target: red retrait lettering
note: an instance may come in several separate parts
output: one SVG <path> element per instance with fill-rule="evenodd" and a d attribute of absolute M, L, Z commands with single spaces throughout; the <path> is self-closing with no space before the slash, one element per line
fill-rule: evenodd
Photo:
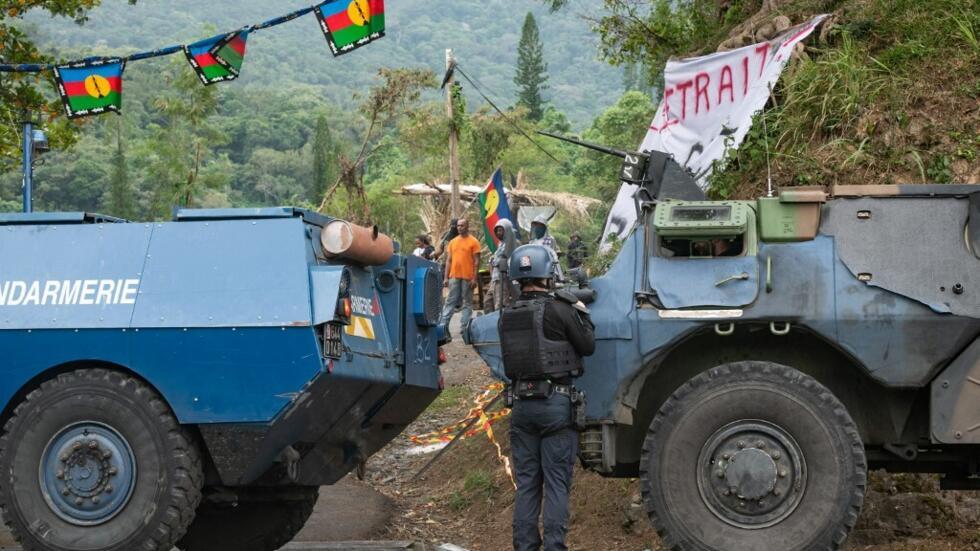
<path fill-rule="evenodd" d="M 768 53 L 770 49 L 770 44 L 766 42 L 756 46 L 755 51 L 757 55 L 761 55 L 762 57 L 760 65 L 759 76 L 761 77 L 766 64 Z"/>
<path fill-rule="evenodd" d="M 727 89 L 730 97 L 730 102 L 734 102 L 733 80 L 731 66 L 725 65 L 721 70 L 719 87 L 718 92 L 718 98 L 717 103 L 721 104 L 724 91 Z"/>
<path fill-rule="evenodd" d="M 693 82 L 689 80 L 675 85 L 677 91 L 681 92 L 682 96 L 682 111 L 681 118 L 682 120 L 686 119 L 687 95 L 687 90 L 693 86 Z"/>
<path fill-rule="evenodd" d="M 664 108 L 663 112 L 665 121 L 670 120 L 670 107 L 669 102 L 671 97 L 674 93 L 674 88 L 670 88 L 665 91 L 664 100 Z"/>
<path fill-rule="evenodd" d="M 742 59 L 743 84 L 743 96 L 747 96 L 748 92 L 749 74 L 749 59 L 747 56 Z"/>
<path fill-rule="evenodd" d="M 695 111 L 697 114 L 700 110 L 701 99 L 703 95 L 705 106 L 707 111 L 710 111 L 710 100 L 708 94 L 708 87 L 710 83 L 710 76 L 706 73 L 703 72 L 696 75 L 695 80 Z"/>
<path fill-rule="evenodd" d="M 671 119 L 669 100 L 675 91 L 672 87 L 665 91 L 663 103 L 663 118 L 664 122 L 660 125 L 652 124 L 649 128 L 656 132 L 661 133 L 672 125 L 679 124 L 679 120 L 675 118 Z"/>

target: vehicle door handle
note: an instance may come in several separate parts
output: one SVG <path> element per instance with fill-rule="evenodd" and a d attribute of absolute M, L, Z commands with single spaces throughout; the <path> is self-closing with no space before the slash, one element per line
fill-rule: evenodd
<path fill-rule="evenodd" d="M 750 277 L 747 272 L 742 272 L 741 274 L 733 275 L 719 281 L 715 283 L 715 286 L 718 287 L 724 284 L 734 280 L 748 280 Z"/>

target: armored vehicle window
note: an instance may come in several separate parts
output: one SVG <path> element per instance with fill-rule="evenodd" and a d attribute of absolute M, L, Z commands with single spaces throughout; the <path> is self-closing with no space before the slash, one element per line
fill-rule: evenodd
<path fill-rule="evenodd" d="M 661 238 L 660 249 L 661 256 L 674 257 L 707 258 L 742 256 L 745 252 L 745 242 L 744 235 L 728 237 L 705 239 Z"/>
<path fill-rule="evenodd" d="M 754 255 L 756 251 L 755 213 L 747 202 L 731 201 L 666 201 L 658 205 L 651 218 L 656 237 L 653 255 L 661 257 L 684 258 L 708 258 L 733 257 Z"/>

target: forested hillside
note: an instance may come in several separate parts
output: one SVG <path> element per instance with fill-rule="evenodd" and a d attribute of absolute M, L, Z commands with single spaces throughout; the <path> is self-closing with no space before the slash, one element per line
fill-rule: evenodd
<path fill-rule="evenodd" d="M 245 68 L 235 88 L 248 92 L 259 90 L 284 91 L 299 85 L 314 85 L 330 101 L 349 108 L 351 95 L 367 88 L 379 66 L 423 66 L 441 72 L 445 66 L 445 48 L 453 48 L 461 65 L 510 105 L 515 101 L 514 75 L 521 25 L 528 10 L 534 12 L 544 38 L 544 50 L 550 76 L 547 96 L 578 128 L 585 125 L 604 108 L 614 103 L 621 90 L 622 71 L 598 60 L 598 39 L 590 31 L 590 24 L 580 16 L 598 9 L 602 0 L 579 0 L 562 12 L 550 14 L 543 3 L 524 0 L 448 1 L 418 0 L 393 0 L 386 3 L 388 38 L 335 60 L 330 53 L 313 15 L 250 36 Z M 122 54 L 191 41 L 272 18 L 315 3 L 311 0 L 288 0 L 273 2 L 258 0 L 144 0 L 130 6 L 125 0 L 108 0 L 90 13 L 90 19 L 83 26 L 37 13 L 27 19 L 43 48 L 55 48 L 61 55 Z M 465 90 L 472 101 L 478 97 L 469 90 Z M 142 101 L 128 93 L 127 99 Z"/>
<path fill-rule="evenodd" d="M 386 5 L 387 37 L 335 60 L 312 14 L 250 36 L 241 79 L 202 88 L 182 55 L 131 63 L 126 67 L 122 116 L 104 115 L 76 125 L 77 144 L 45 155 L 35 173 L 35 207 L 40 210 L 89 210 L 138 219 L 167 218 L 175 206 L 207 207 L 281 205 L 320 206 L 325 190 L 337 182 L 343 163 L 355 160 L 365 137 L 374 153 L 357 176 L 364 195 L 341 193 L 323 205 L 330 212 L 378 223 L 403 240 L 425 228 L 417 214 L 420 200 L 393 195 L 405 183 L 445 181 L 448 173 L 445 104 L 437 85 L 444 70 L 445 48 L 453 48 L 460 65 L 503 110 L 516 105 L 517 44 L 527 12 L 535 13 L 548 73 L 543 97 L 548 109 L 542 125 L 562 131 L 588 127 L 595 116 L 614 106 L 624 91 L 623 70 L 598 60 L 598 40 L 582 15 L 599 8 L 602 0 L 581 0 L 567 10 L 551 14 L 544 3 L 515 0 L 492 0 L 485 2 L 434 2 L 423 0 L 396 0 Z M 41 11 L 29 12 L 18 26 L 43 50 L 63 60 L 94 55 L 120 55 L 198 39 L 261 21 L 310 4 L 302 1 L 276 2 L 218 0 L 211 3 L 107 0 L 91 11 L 83 26 Z M 520 108 L 510 114 L 511 122 L 494 112 L 465 80 L 459 103 L 463 177 L 466 182 L 483 181 L 497 165 L 513 173 L 525 169 L 532 185 L 546 189 L 577 189 L 572 172 L 603 174 L 591 156 L 578 168 L 573 156 L 555 161 L 520 137 L 514 122 L 530 131 L 534 125 Z M 367 137 L 368 120 L 364 108 L 381 82 L 379 68 L 412 67 L 432 70 L 431 83 L 401 116 L 387 120 L 381 132 Z M 20 190 L 19 158 L 10 155 L 0 160 L 0 210 L 18 211 Z M 652 108 L 651 96 L 637 93 L 629 104 L 643 120 Z M 578 190 L 587 195 L 599 194 L 599 184 Z M 642 134 L 642 124 L 630 132 L 633 141 Z M 544 145 L 555 154 L 562 149 L 554 143 Z M 598 226 L 602 214 L 598 212 L 591 226 Z M 602 184 L 614 190 L 614 180 Z M 621 135 L 625 127 L 609 131 Z"/>
<path fill-rule="evenodd" d="M 501 118 L 465 81 L 457 104 L 463 181 L 482 182 L 498 165 L 511 175 L 522 171 L 532 189 L 573 192 L 610 201 L 618 188 L 615 159 L 540 137 L 531 145 L 519 130 L 545 129 L 579 134 L 589 140 L 631 150 L 641 143 L 656 104 L 649 87 L 668 55 L 697 55 L 762 40 L 777 16 L 796 24 L 822 12 L 833 14 L 781 77 L 765 113 L 767 125 L 756 124 L 745 143 L 713 177 L 711 193 L 718 197 L 751 197 L 763 190 L 768 145 L 776 186 L 870 183 L 980 182 L 980 6 L 976 0 L 682 0 L 578 0 L 454 2 L 427 0 L 388 0 L 388 37 L 334 60 L 311 16 L 251 36 L 242 79 L 203 88 L 182 56 L 130 64 L 126 71 L 123 116 L 105 115 L 77 125 L 76 145 L 47 154 L 36 172 L 36 207 L 41 210 L 87 210 L 140 219 L 168 218 L 174 206 L 210 207 L 294 204 L 379 224 L 404 241 L 424 228 L 420 199 L 395 194 L 406 183 L 447 181 L 447 120 L 440 90 L 445 48 L 453 46 L 464 70 L 481 82 L 505 110 L 516 104 L 517 44 L 528 9 L 535 13 L 549 76 L 543 98 L 549 103 L 539 121 L 518 107 Z M 199 38 L 307 5 L 297 0 L 275 4 L 274 10 L 260 1 L 172 2 L 107 0 L 83 27 L 34 12 L 21 24 L 38 43 L 64 57 L 127 52 Z M 19 209 L 20 176 L 15 155 L 0 156 L 0 211 Z M 391 81 L 377 75 L 380 67 L 428 68 L 429 76 L 415 71 L 399 103 L 385 104 Z M 604 213 L 596 210 L 588 221 L 561 216 L 555 229 L 562 239 L 574 228 L 587 239 L 597 235 Z M 581 13 L 597 16 L 600 33 L 592 34 Z M 379 105 L 386 110 L 379 119 L 370 115 Z M 621 66 L 595 61 L 599 55 Z"/>

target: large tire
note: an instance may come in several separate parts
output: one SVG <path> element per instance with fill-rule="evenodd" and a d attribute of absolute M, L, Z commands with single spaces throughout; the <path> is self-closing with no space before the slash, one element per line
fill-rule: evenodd
<path fill-rule="evenodd" d="M 242 499 L 235 504 L 204 501 L 201 505 L 193 522 L 185 535 L 177 544 L 178 548 L 185 551 L 275 551 L 291 541 L 302 528 L 312 513 L 318 497 L 319 487 L 285 487 L 272 489 L 260 499 Z"/>
<path fill-rule="evenodd" d="M 868 470 L 863 445 L 852 418 L 832 393 L 814 379 L 789 367 L 765 362 L 739 362 L 716 367 L 689 380 L 667 400 L 653 420 L 644 443 L 640 467 L 643 498 L 648 513 L 667 550 L 748 551 L 763 549 L 822 551 L 840 549 L 857 520 L 863 502 Z"/>
<path fill-rule="evenodd" d="M 168 551 L 190 523 L 200 499 L 203 476 L 199 451 L 159 395 L 142 382 L 118 372 L 102 369 L 85 369 L 59 375 L 41 384 L 16 407 L 0 438 L 0 505 L 5 522 L 26 551 Z"/>

